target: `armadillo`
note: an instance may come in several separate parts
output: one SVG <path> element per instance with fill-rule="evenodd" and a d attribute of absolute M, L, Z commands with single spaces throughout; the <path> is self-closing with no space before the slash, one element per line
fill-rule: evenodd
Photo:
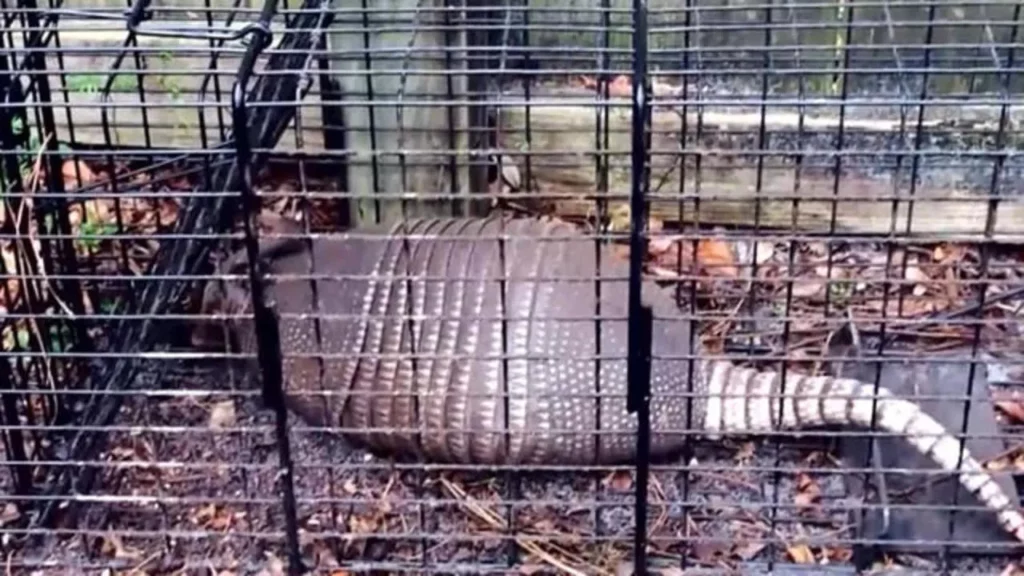
<path fill-rule="evenodd" d="M 411 219 L 390 226 L 367 227 L 313 239 L 309 250 L 304 239 L 265 239 L 260 251 L 269 272 L 267 294 L 279 317 L 286 399 L 289 408 L 314 426 L 344 427 L 347 436 L 374 451 L 444 463 L 505 465 L 622 463 L 634 457 L 637 416 L 627 411 L 627 263 L 582 234 L 570 223 L 552 219 L 494 216 L 485 218 Z M 691 430 L 714 439 L 726 433 L 751 435 L 822 426 L 870 426 L 906 437 L 916 449 L 953 473 L 962 454 L 958 440 L 915 404 L 853 379 L 817 376 L 761 371 L 707 358 L 691 341 L 689 321 L 668 292 L 647 280 L 642 295 L 655 317 L 651 366 L 651 455 L 659 458 L 679 450 Z M 241 352 L 256 353 L 245 274 L 244 250 L 221 265 L 225 275 L 205 286 L 202 312 L 231 315 L 228 331 Z M 986 470 L 964 448 L 959 482 L 995 513 L 1002 527 L 1024 541 L 1024 517 Z"/>

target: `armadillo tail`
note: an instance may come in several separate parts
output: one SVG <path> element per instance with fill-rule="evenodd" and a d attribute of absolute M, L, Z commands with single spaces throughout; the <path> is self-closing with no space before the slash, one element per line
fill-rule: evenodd
<path fill-rule="evenodd" d="M 943 470 L 955 471 L 961 454 L 959 480 L 964 487 L 988 508 L 994 511 L 1004 529 L 1024 543 L 1024 517 L 1000 486 L 964 446 L 961 453 L 960 442 L 937 421 L 912 402 L 894 397 L 890 391 L 863 383 L 857 380 L 824 376 L 814 377 L 788 373 L 780 410 L 780 374 L 775 372 L 763 372 L 735 366 L 728 362 L 709 362 L 706 371 L 709 396 L 704 429 L 711 435 L 721 432 L 752 433 L 789 429 L 793 430 L 825 425 L 858 425 L 904 436 L 922 454 L 939 464 Z"/>

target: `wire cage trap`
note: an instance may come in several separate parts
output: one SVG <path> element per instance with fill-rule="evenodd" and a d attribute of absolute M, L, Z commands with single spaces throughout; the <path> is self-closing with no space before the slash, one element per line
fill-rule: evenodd
<path fill-rule="evenodd" d="M 1014 540 L 968 493 L 899 435 L 847 427 L 701 438 L 697 429 L 672 458 L 644 458 L 674 424 L 657 397 L 670 331 L 646 314 L 655 290 L 674 303 L 699 358 L 723 358 L 762 370 L 852 378 L 911 399 L 971 450 L 1017 507 L 1021 305 L 1023 301 L 1018 142 L 1020 4 L 827 0 L 725 2 L 588 0 L 491 3 L 445 0 L 162 3 L 0 1 L 7 32 L 0 34 L 0 140 L 3 144 L 4 363 L 0 363 L 5 505 L 0 520 L 7 565 L 34 573 L 455 573 L 621 574 L 820 573 L 914 569 L 929 573 L 1018 573 Z M 287 398 L 312 369 L 337 376 L 342 359 L 311 366 L 294 360 L 287 279 L 264 247 L 285 229 L 293 253 L 330 256 L 330 242 L 405 222 L 413 232 L 399 235 L 407 263 L 425 247 L 430 218 L 486 218 L 496 215 L 570 225 L 624 271 L 620 319 L 586 311 L 579 343 L 620 328 L 622 357 L 559 355 L 554 339 L 548 362 L 565 378 L 621 369 L 636 462 L 578 464 L 571 448 L 544 466 L 426 462 L 365 449 L 352 441 L 352 412 L 317 423 Z M 195 334 L 207 286 L 226 286 L 221 261 L 245 254 L 233 271 L 246 292 L 210 324 L 221 339 L 230 312 L 253 321 L 249 348 L 201 348 Z M 422 278 L 408 288 L 412 332 L 430 339 L 429 288 Z M 382 382 L 402 372 L 369 347 L 358 351 Z M 324 310 L 315 311 L 318 343 L 344 355 Z M 324 301 L 357 289 L 328 272 L 316 282 Z M 516 332 L 505 329 L 502 382 L 514 383 Z M 550 310 L 556 316 L 590 297 L 562 281 L 549 294 L 579 294 Z M 371 418 L 397 439 L 397 400 Z M 581 265 L 550 252 L 534 261 L 565 271 Z M 709 402 L 692 371 L 681 381 L 697 402 Z M 600 402 L 587 438 L 605 435 Z M 543 404 L 535 404 L 523 422 L 542 422 Z M 350 259 L 373 254 L 371 245 L 354 244 Z M 584 418 L 568 400 L 562 419 Z M 378 294 L 405 295 L 397 284 Z"/>

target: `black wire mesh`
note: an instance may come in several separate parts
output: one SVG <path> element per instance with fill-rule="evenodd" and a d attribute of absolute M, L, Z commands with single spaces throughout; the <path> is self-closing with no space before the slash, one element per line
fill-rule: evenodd
<path fill-rule="evenodd" d="M 579 224 L 591 238 L 614 238 L 606 248 L 673 291 L 705 353 L 763 368 L 849 375 L 921 401 L 1013 489 L 1019 463 L 1021 306 L 1024 302 L 1018 136 L 1020 2 L 778 1 L 520 1 L 499 5 L 475 1 L 307 2 L 36 2 L 0 0 L 0 141 L 3 145 L 2 259 L 4 320 L 0 415 L 4 441 L 0 488 L 9 496 L 0 514 L 5 565 L 28 572 L 285 573 L 301 566 L 313 573 L 630 573 L 636 558 L 652 573 L 822 573 L 903 567 L 934 573 L 1016 574 L 1018 552 L 990 514 L 970 512 L 951 475 L 937 475 L 884 433 L 845 429 L 689 442 L 678 457 L 632 466 L 460 466 L 403 461 L 369 453 L 285 410 L 278 385 L 282 363 L 273 311 L 252 300 L 261 338 L 255 371 L 236 365 L 241 353 L 200 351 L 189 340 L 203 283 L 217 276 L 208 258 L 233 242 L 258 249 L 261 210 L 298 217 L 308 242 L 353 226 L 433 214 L 541 213 Z M 630 353 L 631 375 L 643 388 L 642 346 Z M 630 342 L 644 337 L 633 291 Z M 252 286 L 263 271 L 246 266 Z M 596 330 L 610 320 L 595 309 Z"/>

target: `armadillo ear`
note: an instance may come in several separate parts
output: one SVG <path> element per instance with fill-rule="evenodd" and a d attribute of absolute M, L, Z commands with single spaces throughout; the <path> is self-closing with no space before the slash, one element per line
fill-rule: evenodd
<path fill-rule="evenodd" d="M 855 323 L 850 318 L 829 335 L 825 355 L 829 358 L 827 362 L 830 373 L 837 377 L 842 377 L 844 365 L 861 356 L 861 341 L 859 332 Z"/>

